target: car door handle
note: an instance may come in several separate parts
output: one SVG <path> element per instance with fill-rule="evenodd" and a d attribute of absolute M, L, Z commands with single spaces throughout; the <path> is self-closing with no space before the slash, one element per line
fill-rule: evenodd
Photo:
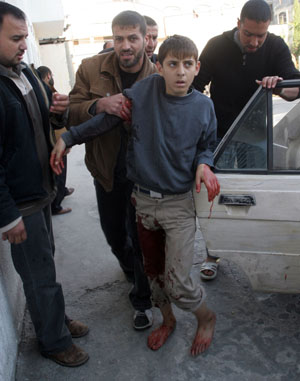
<path fill-rule="evenodd" d="M 246 195 L 226 194 L 221 194 L 219 198 L 219 204 L 225 205 L 238 206 L 249 206 L 256 205 L 256 201 L 254 196 L 250 195 Z"/>

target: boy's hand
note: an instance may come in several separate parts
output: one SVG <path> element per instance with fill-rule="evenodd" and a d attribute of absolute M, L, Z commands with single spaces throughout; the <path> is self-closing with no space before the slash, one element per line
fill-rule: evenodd
<path fill-rule="evenodd" d="M 52 94 L 52 103 L 50 107 L 50 111 L 53 113 L 58 114 L 62 114 L 65 112 L 69 105 L 69 99 L 68 95 L 60 94 L 56 92 Z"/>
<path fill-rule="evenodd" d="M 66 145 L 63 139 L 59 138 L 52 151 L 50 159 L 50 165 L 52 169 L 56 175 L 60 175 L 64 166 L 62 158 L 65 153 L 66 155 Z"/>
<path fill-rule="evenodd" d="M 120 113 L 122 118 L 125 121 L 129 124 L 131 124 L 131 118 L 132 102 L 127 98 L 125 98 L 125 100 L 122 105 L 122 109 Z"/>
<path fill-rule="evenodd" d="M 204 164 L 200 164 L 197 168 L 196 175 L 196 192 L 199 193 L 201 189 L 201 182 L 205 182 L 204 183 L 207 189 L 208 195 L 208 201 L 210 202 L 219 194 L 220 190 L 220 185 L 217 178 L 208 165 Z"/>

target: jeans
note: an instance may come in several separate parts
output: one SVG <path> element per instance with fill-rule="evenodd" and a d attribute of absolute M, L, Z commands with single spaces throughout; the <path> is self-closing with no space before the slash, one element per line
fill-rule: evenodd
<path fill-rule="evenodd" d="M 137 310 L 144 310 L 152 307 L 150 299 L 151 293 L 147 278 L 144 272 L 142 255 L 138 240 L 135 216 L 135 209 L 131 203 L 131 196 L 133 183 L 128 180 L 120 182 L 115 181 L 113 190 L 107 193 L 98 181 L 94 180 L 101 227 L 105 235 L 107 241 L 113 253 L 117 258 L 123 271 L 127 279 L 133 282 L 134 286 L 130 292 L 129 297 L 133 307 Z"/>
<path fill-rule="evenodd" d="M 50 207 L 48 206 L 43 209 L 29 216 L 23 217 L 23 221 L 27 232 L 27 240 L 20 244 L 12 244 L 11 249 L 12 257 L 15 268 L 22 280 L 28 308 L 35 329 L 41 352 L 46 353 L 53 353 L 63 351 L 72 345 L 72 339 L 70 333 L 65 323 L 65 309 L 64 298 L 61 285 L 56 282 L 56 273 L 54 259 L 54 243 Z"/>

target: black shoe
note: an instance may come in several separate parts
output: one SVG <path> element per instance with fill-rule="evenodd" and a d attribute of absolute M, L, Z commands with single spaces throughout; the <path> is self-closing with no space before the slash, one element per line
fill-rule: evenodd
<path fill-rule="evenodd" d="M 134 314 L 133 323 L 134 328 L 137 330 L 142 330 L 152 326 L 153 322 L 153 317 L 151 309 L 147 309 L 149 310 L 141 311 L 136 310 Z"/>
<path fill-rule="evenodd" d="M 58 211 L 56 211 L 52 212 L 52 215 L 62 215 L 68 213 L 69 213 L 73 210 L 70 208 L 62 208 Z"/>
<path fill-rule="evenodd" d="M 73 193 L 75 189 L 71 187 L 70 188 L 66 188 L 65 194 L 65 198 L 66 196 L 70 196 L 72 193 L 73 195 Z"/>

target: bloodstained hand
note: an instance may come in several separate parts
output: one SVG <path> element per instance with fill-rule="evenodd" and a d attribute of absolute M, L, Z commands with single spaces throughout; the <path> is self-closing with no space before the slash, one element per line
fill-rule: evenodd
<path fill-rule="evenodd" d="M 122 104 L 122 108 L 120 112 L 121 117 L 129 124 L 131 124 L 132 121 L 131 118 L 132 102 L 127 98 L 125 98 L 125 100 Z"/>

